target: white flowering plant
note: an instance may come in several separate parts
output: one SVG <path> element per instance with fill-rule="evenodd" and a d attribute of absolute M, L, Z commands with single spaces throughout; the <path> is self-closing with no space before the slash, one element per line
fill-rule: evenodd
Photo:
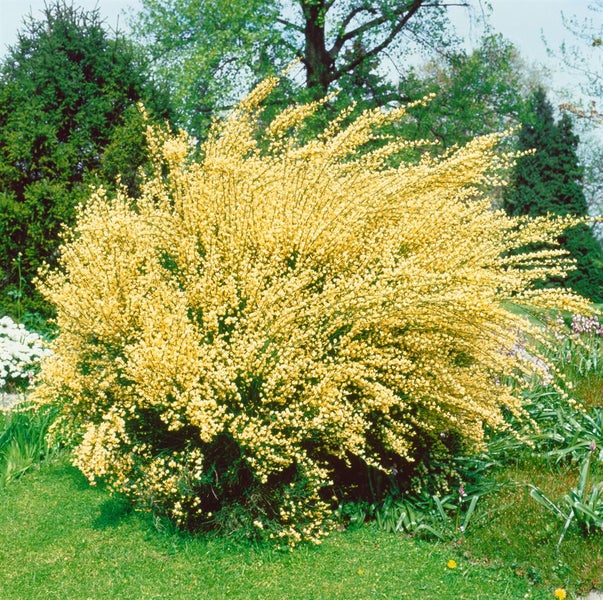
<path fill-rule="evenodd" d="M 46 355 L 49 351 L 40 335 L 25 328 L 24 324 L 16 323 L 7 315 L 0 319 L 0 391 L 9 392 L 26 388 L 37 371 L 37 366 L 41 358 Z"/>

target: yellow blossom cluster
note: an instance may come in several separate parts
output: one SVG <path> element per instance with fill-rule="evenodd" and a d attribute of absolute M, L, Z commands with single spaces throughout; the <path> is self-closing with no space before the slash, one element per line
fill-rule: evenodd
<path fill-rule="evenodd" d="M 91 481 L 103 480 L 142 503 L 162 510 L 182 523 L 205 518 L 251 486 L 272 495 L 272 503 L 261 504 L 254 526 L 263 530 L 265 516 L 282 524 L 276 535 L 290 542 L 321 537 L 335 460 L 346 465 L 353 458 L 388 472 L 392 458 L 412 461 L 415 436 L 452 432 L 479 446 L 486 428 L 504 428 L 504 410 L 522 415 L 521 402 L 511 383 L 541 366 L 533 355 L 514 351 L 519 340 L 543 335 L 511 305 L 589 312 L 586 301 L 566 290 L 534 290 L 533 282 L 551 274 L 562 274 L 571 266 L 555 241 L 572 220 L 556 218 L 511 218 L 492 207 L 484 192 L 510 160 L 497 150 L 501 135 L 484 136 L 439 158 L 428 156 L 412 164 L 394 160 L 406 142 L 380 138 L 378 128 L 404 117 L 406 109 L 368 111 L 347 125 L 348 113 L 308 142 L 295 133 L 318 105 L 291 108 L 275 119 L 258 141 L 260 105 L 278 81 L 268 79 L 223 122 L 216 124 L 195 160 L 192 141 L 183 133 L 173 136 L 152 128 L 147 131 L 155 168 L 142 187 L 139 199 L 98 189 L 79 212 L 77 224 L 64 240 L 58 269 L 43 273 L 38 287 L 56 309 L 60 333 L 43 365 L 36 400 L 62 404 L 63 418 L 76 440 L 75 463 Z M 532 242 L 551 249 L 526 254 L 514 251 Z"/>

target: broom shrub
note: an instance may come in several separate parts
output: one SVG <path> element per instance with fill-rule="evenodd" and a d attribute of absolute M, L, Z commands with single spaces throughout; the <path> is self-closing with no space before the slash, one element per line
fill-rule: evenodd
<path fill-rule="evenodd" d="M 332 510 L 345 490 L 361 485 L 362 467 L 382 472 L 385 477 L 403 477 L 426 440 L 461 439 L 464 448 L 482 447 L 486 430 L 506 428 L 505 413 L 522 418 L 521 387 L 529 374 L 548 376 L 542 359 L 516 350 L 518 341 L 538 337 L 538 347 L 546 347 L 545 333 L 511 306 L 517 304 L 538 310 L 556 307 L 589 315 L 589 303 L 569 290 L 531 288 L 535 281 L 552 274 L 563 275 L 571 265 L 556 241 L 572 219 L 513 217 L 492 208 L 485 191 L 502 183 L 501 175 L 513 159 L 499 150 L 500 134 L 481 137 L 438 158 L 426 156 L 413 164 L 396 160 L 409 146 L 404 140 L 382 138 L 378 128 L 403 118 L 408 109 L 370 110 L 351 122 L 345 113 L 319 134 L 309 138 L 302 124 L 320 108 L 319 103 L 287 108 L 267 126 L 261 119 L 261 103 L 278 82 L 271 78 L 260 85 L 222 122 L 216 123 L 199 153 L 184 131 L 175 136 L 150 126 L 146 132 L 154 166 L 136 198 L 97 189 L 79 212 L 75 227 L 65 235 L 58 268 L 41 273 L 38 289 L 56 308 L 58 330 L 32 398 L 61 406 L 58 428 L 71 433 L 75 463 L 92 482 L 103 482 L 145 508 L 167 516 L 183 527 L 245 528 L 287 544 L 320 539 L 328 531 Z M 537 253 L 512 253 L 530 243 L 548 246 Z"/>

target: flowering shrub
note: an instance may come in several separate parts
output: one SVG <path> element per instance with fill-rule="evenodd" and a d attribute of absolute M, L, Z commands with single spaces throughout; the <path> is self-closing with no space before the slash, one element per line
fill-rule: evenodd
<path fill-rule="evenodd" d="M 22 324 L 17 324 L 9 316 L 0 317 L 0 391 L 26 387 L 35 373 L 41 357 L 48 353 L 48 349 L 44 346 L 42 338 L 36 333 L 28 331 Z"/>
<path fill-rule="evenodd" d="M 540 329 L 507 308 L 513 303 L 540 308 L 558 307 L 588 314 L 588 303 L 567 290 L 531 289 L 532 282 L 550 274 L 562 275 L 569 265 L 555 242 L 571 220 L 558 218 L 512 218 L 493 210 L 481 190 L 499 182 L 497 174 L 509 160 L 497 150 L 500 135 L 482 137 L 440 159 L 425 157 L 416 164 L 396 164 L 395 155 L 409 145 L 402 140 L 379 140 L 378 127 L 404 117 L 405 109 L 368 111 L 346 126 L 345 114 L 314 139 L 303 139 L 301 126 L 317 105 L 292 106 L 274 119 L 258 142 L 260 104 L 277 82 L 270 79 L 259 86 L 222 124 L 216 124 L 196 161 L 188 137 L 148 130 L 149 147 L 156 166 L 137 199 L 97 190 L 79 213 L 76 228 L 63 244 L 59 269 L 42 274 L 40 290 L 56 308 L 60 333 L 45 361 L 35 397 L 39 402 L 58 402 L 76 443 L 74 462 L 92 482 L 100 481 L 188 527 L 244 519 L 259 533 L 294 543 L 324 535 L 337 478 L 353 461 L 388 472 L 414 459 L 416 439 L 449 433 L 480 446 L 486 428 L 505 428 L 504 411 L 522 416 L 521 400 L 512 383 L 539 368 L 539 363 L 512 351 L 520 336 L 543 337 Z M 520 254 L 513 251 L 534 242 L 550 245 L 551 250 Z M 354 486 L 354 469 L 345 478 Z"/>

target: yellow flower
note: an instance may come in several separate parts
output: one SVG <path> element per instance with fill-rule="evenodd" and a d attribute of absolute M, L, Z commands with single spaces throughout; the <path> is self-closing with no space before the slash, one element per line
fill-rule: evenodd
<path fill-rule="evenodd" d="M 554 592 L 554 597 L 559 600 L 565 600 L 567 596 L 567 593 L 565 589 L 561 588 L 557 588 Z"/>
<path fill-rule="evenodd" d="M 548 332 L 507 307 L 523 304 L 528 310 L 553 308 L 590 315 L 590 304 L 566 289 L 534 288 L 533 283 L 553 276 L 557 281 L 570 267 L 556 243 L 567 227 L 578 223 L 571 217 L 510 217 L 493 208 L 487 193 L 513 158 L 498 147 L 503 134 L 480 137 L 438 158 L 429 151 L 420 160 L 400 163 L 399 151 L 422 147 L 398 138 L 381 145 L 378 128 L 401 119 L 408 107 L 369 110 L 351 122 L 351 109 L 342 112 L 324 132 L 310 140 L 296 133 L 320 103 L 287 108 L 258 142 L 260 104 L 277 82 L 273 77 L 260 84 L 226 119 L 213 127 L 196 158 L 193 139 L 148 125 L 147 134 L 152 166 L 135 199 L 98 188 L 78 211 L 77 223 L 61 249 L 58 269 L 43 271 L 39 292 L 56 307 L 59 336 L 52 343 L 53 354 L 44 358 L 39 383 L 30 399 L 42 404 L 61 400 L 61 426 L 77 444 L 75 463 L 91 481 L 101 480 L 146 505 L 149 501 L 178 520 L 196 519 L 206 499 L 212 504 L 211 456 L 204 457 L 205 448 L 231 442 L 241 451 L 261 494 L 272 493 L 268 481 L 292 470 L 300 475 L 278 494 L 279 529 L 273 535 L 291 544 L 321 538 L 330 528 L 331 505 L 321 499 L 334 474 L 324 465 L 350 457 L 387 472 L 391 456 L 412 461 L 415 433 L 452 430 L 475 448 L 483 446 L 485 430 L 506 428 L 505 412 L 527 419 L 521 392 L 532 374 L 542 380 L 557 373 L 536 350 L 549 348 Z M 182 438 L 186 450 L 164 453 L 163 438 Z M 374 431 L 383 453 L 369 453 L 368 432 Z M 517 253 L 533 242 L 551 249 Z M 523 352 L 525 339 L 535 343 Z"/>
<path fill-rule="evenodd" d="M 457 564 L 455 560 L 451 559 L 447 562 L 446 566 L 450 569 L 454 569 L 457 568 Z"/>

